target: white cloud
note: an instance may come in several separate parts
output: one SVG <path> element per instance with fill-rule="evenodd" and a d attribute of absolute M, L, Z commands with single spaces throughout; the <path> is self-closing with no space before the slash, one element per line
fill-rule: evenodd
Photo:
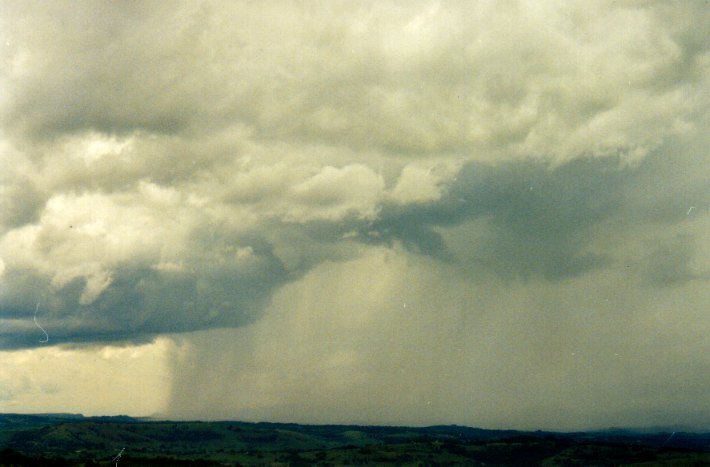
<path fill-rule="evenodd" d="M 564 162 L 581 154 L 601 154 L 621 145 L 628 151 L 654 147 L 671 131 L 675 121 L 688 122 L 707 102 L 707 54 L 686 31 L 703 27 L 700 16 L 682 13 L 683 7 L 648 7 L 600 2 L 513 4 L 478 2 L 474 4 L 415 2 L 405 5 L 363 3 L 343 14 L 337 5 L 315 9 L 296 5 L 273 7 L 242 4 L 185 5 L 169 9 L 160 6 L 110 7 L 89 4 L 78 14 L 66 6 L 52 9 L 67 25 L 59 32 L 52 16 L 39 11 L 13 11 L 5 25 L 15 45 L 4 52 L 10 62 L 26 56 L 23 76 L 4 72 L 14 96 L 2 108 L 7 128 L 17 131 L 48 132 L 94 128 L 123 131 L 142 130 L 173 133 L 213 131 L 241 123 L 263 141 L 327 143 L 353 148 L 421 155 L 457 153 L 480 160 L 535 156 Z M 115 18 L 109 34 L 101 34 L 107 18 Z M 134 16 L 119 14 L 121 9 L 134 10 Z M 69 92 L 79 86 L 84 93 Z"/>
<path fill-rule="evenodd" d="M 109 287 L 112 281 L 111 275 L 103 271 L 98 272 L 90 275 L 86 278 L 86 284 L 79 298 L 79 304 L 86 305 L 93 303 L 100 294 Z"/>
<path fill-rule="evenodd" d="M 318 173 L 292 187 L 290 192 L 292 203 L 288 206 L 284 215 L 284 219 L 289 222 L 305 222 L 317 220 L 338 221 L 350 215 L 360 219 L 372 220 L 376 217 L 380 200 L 384 187 L 384 181 L 372 170 L 366 166 L 358 164 L 346 166 L 340 169 L 330 166 L 326 166 Z"/>
<path fill-rule="evenodd" d="M 672 303 L 682 297 L 699 310 L 706 298 L 701 291 L 708 252 L 699 227 L 707 221 L 707 134 L 710 60 L 707 9 L 703 2 L 366 2 L 280 3 L 224 2 L 176 3 L 10 2 L 0 5 L 0 120 L 0 343 L 7 348 L 35 345 L 33 314 L 38 300 L 51 343 L 100 339 L 145 339 L 162 333 L 253 326 L 206 337 L 238 335 L 246 340 L 224 356 L 198 349 L 225 369 L 235 359 L 247 366 L 237 373 L 253 391 L 231 405 L 235 410 L 275 407 L 282 414 L 301 403 L 339 418 L 339 401 L 319 402 L 327 391 L 353 397 L 353 414 L 376 418 L 383 409 L 392 420 L 429 420 L 438 413 L 451 420 L 504 387 L 514 403 L 509 419 L 531 420 L 524 411 L 554 407 L 555 397 L 572 404 L 573 393 L 545 392 L 551 380 L 581 392 L 592 407 L 606 393 L 566 353 L 577 335 L 592 358 L 590 373 L 622 381 L 622 366 L 603 367 L 611 344 L 618 345 L 618 329 L 643 329 L 630 340 L 640 345 L 658 329 L 641 326 L 640 309 L 656 305 L 640 296 L 640 275 L 668 279 L 667 292 L 654 291 L 658 300 L 688 319 L 699 314 Z M 8 396 L 14 407 L 53 407 L 72 397 L 63 381 L 50 405 L 29 383 L 53 384 L 34 375 L 35 361 Z M 673 245 L 669 232 L 695 246 L 678 247 L 681 259 L 652 254 L 657 245 Z M 540 370 L 523 378 L 535 397 L 505 386 L 528 368 Z M 620 293 L 616 316 L 592 297 Z M 85 368 L 88 352 L 68 355 L 67 368 Z M 577 333 L 589 319 L 601 334 L 599 340 Z M 61 358 L 44 348 L 13 358 Z M 579 304 L 578 296 L 589 302 L 585 318 L 566 314 Z M 657 356 L 645 346 L 634 363 Z M 132 354 L 111 351 L 117 360 L 129 361 Z M 495 422 L 495 406 L 480 419 Z M 632 382 L 640 397 L 643 374 Z M 221 397 L 226 385 L 206 388 Z M 414 410 L 430 400 L 431 413 Z M 678 336 L 667 334 L 664 349 Z"/>
<path fill-rule="evenodd" d="M 53 281 L 59 288 L 76 277 L 93 277 L 94 285 L 106 283 L 105 272 L 123 262 L 132 261 L 149 261 L 153 258 L 169 258 L 180 251 L 185 241 L 183 235 L 189 224 L 179 211 L 167 209 L 159 202 L 156 207 L 151 198 L 134 194 L 114 195 L 88 193 L 83 195 L 63 194 L 54 196 L 48 201 L 38 224 L 9 231 L 0 242 L 0 251 L 5 261 L 14 268 L 29 267 L 53 277 Z"/>
<path fill-rule="evenodd" d="M 451 182 L 460 168 L 459 164 L 440 165 L 427 168 L 411 164 L 404 167 L 390 195 L 394 201 L 401 204 L 416 203 L 422 203 L 438 201 L 442 195 L 443 185 Z"/>

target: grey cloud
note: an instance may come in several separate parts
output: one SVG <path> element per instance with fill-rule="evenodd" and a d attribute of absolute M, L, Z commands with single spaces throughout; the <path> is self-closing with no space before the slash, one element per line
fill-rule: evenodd
<path fill-rule="evenodd" d="M 515 161 L 499 164 L 468 162 L 442 184 L 440 199 L 406 204 L 383 197 L 367 202 L 365 212 L 377 212 L 374 218 L 363 217 L 348 207 L 361 174 L 367 182 L 372 175 L 364 166 L 356 170 L 294 173 L 288 178 L 266 171 L 262 175 L 276 184 L 265 195 L 231 198 L 199 208 L 190 206 L 181 190 L 142 182 L 132 198 L 124 199 L 125 193 L 56 198 L 45 210 L 40 234 L 32 245 L 36 261 L 54 261 L 50 275 L 6 249 L 2 313 L 8 319 L 24 319 L 24 325 L 11 325 L 3 341 L 5 346 L 33 345 L 37 331 L 28 320 L 37 302 L 43 302 L 45 327 L 55 336 L 54 342 L 81 340 L 144 339 L 159 333 L 242 326 L 257 319 L 275 291 L 323 262 L 352 260 L 368 245 L 402 245 L 412 252 L 454 265 L 472 277 L 498 276 L 507 279 L 557 281 L 630 264 L 640 281 L 657 287 L 703 277 L 689 267 L 697 254 L 685 245 L 673 243 L 660 252 L 645 246 L 624 252 L 610 238 L 629 243 L 623 236 L 668 220 L 643 212 L 652 204 L 640 193 L 677 204 L 679 178 L 689 175 L 682 169 L 674 176 L 666 172 L 668 152 L 659 150 L 635 167 L 624 166 L 618 158 L 582 158 L 557 166 L 531 161 Z M 281 209 L 290 189 L 323 173 L 338 175 L 322 189 L 299 201 L 302 219 L 290 217 L 287 204 Z M 129 254 L 111 245 L 111 235 L 91 233 L 104 224 L 111 229 L 112 222 L 128 236 L 133 229 L 145 230 L 145 235 Z M 698 154 L 686 148 L 675 155 L 673 166 L 693 167 Z M 21 244 L 21 238 L 33 231 L 31 226 L 8 237 L 6 248 Z M 164 229 L 161 219 L 174 224 L 159 237 L 150 231 Z M 691 186 L 698 186 L 703 172 L 693 174 Z M 682 228 L 686 212 L 670 224 Z M 697 234 L 685 233 L 688 246 Z M 177 186 L 200 191 L 200 185 Z M 138 223 L 141 218 L 151 221 L 147 226 Z M 62 209 L 76 209 L 74 217 Z M 231 193 L 229 186 L 216 194 Z M 60 218 L 68 225 L 55 225 Z"/>
<path fill-rule="evenodd" d="M 706 400 L 706 337 L 709 190 L 708 139 L 708 10 L 704 2 L 517 2 L 483 3 L 382 2 L 302 4 L 277 2 L 37 3 L 7 1 L 0 10 L 0 136 L 0 349 L 36 346 L 43 336 L 33 317 L 50 333 L 48 345 L 115 341 L 144 342 L 162 334 L 201 348 L 175 367 L 174 399 L 188 413 L 224 416 L 223 398 L 236 415 L 300 417 L 301 421 L 362 418 L 383 421 L 549 425 L 600 424 L 665 408 L 687 415 L 682 397 Z M 673 391 L 674 380 L 692 380 L 694 390 Z M 343 412 L 342 400 L 354 400 L 350 412 Z M 250 389 L 235 396 L 235 383 Z"/>
<path fill-rule="evenodd" d="M 77 278 L 57 289 L 49 280 L 31 272 L 10 271 L 5 273 L 0 316 L 17 320 L 15 327 L 8 321 L 0 339 L 0 347 L 7 348 L 33 346 L 37 344 L 39 328 L 31 325 L 36 305 L 39 309 L 39 320 L 50 336 L 50 345 L 78 341 L 112 341 L 128 339 L 135 341 L 142 341 L 158 334 L 183 332 L 220 327 L 242 326 L 258 318 L 274 290 L 287 281 L 293 279 L 271 252 L 257 246 L 251 246 L 243 252 L 216 249 L 210 252 L 202 250 L 202 257 L 177 265 L 162 265 L 157 268 L 134 263 L 124 264 L 114 268 L 110 274 L 110 284 L 88 303 L 83 298 L 89 279 Z"/>
<path fill-rule="evenodd" d="M 46 200 L 42 193 L 33 187 L 14 182 L 9 182 L 4 184 L 0 190 L 0 211 L 3 213 L 0 219 L 0 230 L 4 231 L 11 228 L 18 227 L 37 220 L 37 217 Z"/>
<path fill-rule="evenodd" d="M 683 230 L 683 224 L 707 212 L 710 193 L 706 150 L 702 147 L 704 139 L 701 128 L 681 138 L 671 138 L 637 165 L 629 166 L 617 157 L 598 158 L 582 157 L 557 167 L 541 161 L 515 161 L 499 164 L 469 162 L 444 186 L 441 198 L 432 202 L 403 205 L 385 204 L 378 222 L 363 227 L 360 237 L 371 243 L 401 241 L 404 246 L 414 251 L 458 264 L 475 273 L 491 272 L 509 278 L 542 278 L 556 280 L 577 276 L 597 268 L 621 267 L 625 259 L 616 242 L 633 241 L 626 236 L 640 236 L 638 231 L 653 232 L 665 225 Z M 690 262 L 694 256 L 687 246 L 677 250 L 678 256 L 668 255 L 683 264 Z M 645 245 L 633 261 L 646 263 L 655 253 Z M 688 245 L 692 244 L 695 235 L 686 231 Z"/>
<path fill-rule="evenodd" d="M 465 165 L 447 188 L 441 200 L 426 205 L 392 206 L 383 210 L 382 217 L 373 227 L 379 235 L 365 234 L 374 241 L 399 240 L 416 251 L 443 259 L 465 263 L 467 268 L 493 271 L 509 277 L 541 276 L 551 279 L 558 279 L 577 275 L 606 263 L 602 254 L 585 251 L 591 239 L 590 227 L 605 220 L 621 207 L 623 200 L 623 185 L 632 175 L 630 170 L 621 168 L 618 159 L 579 159 L 555 168 L 541 162 L 515 162 L 499 165 L 472 163 Z M 476 240 L 467 241 L 466 225 L 477 218 L 489 223 L 477 234 L 474 230 L 467 233 Z M 464 225 L 454 233 L 448 236 L 444 231 Z"/>
<path fill-rule="evenodd" d="M 626 188 L 626 205 L 622 217 L 631 223 L 647 223 L 651 225 L 670 225 L 687 221 L 698 216 L 703 216 L 710 208 L 710 167 L 707 162 L 707 140 L 701 133 L 703 128 L 710 124 L 710 120 L 705 116 L 699 118 L 695 130 L 687 134 L 670 138 L 635 170 L 635 176 Z"/>
<path fill-rule="evenodd" d="M 694 280 L 710 280 L 710 271 L 697 272 L 692 265 L 695 251 L 694 238 L 689 235 L 684 235 L 663 242 L 644 257 L 637 266 L 642 280 L 645 285 L 653 287 L 664 287 L 681 285 Z"/>
<path fill-rule="evenodd" d="M 181 65 L 175 60 L 176 52 L 197 39 L 189 30 L 189 20 L 181 22 L 176 6 L 127 4 L 122 6 L 89 2 L 77 4 L 58 2 L 50 6 L 38 4 L 28 5 L 7 3 L 5 15 L 8 47 L 16 51 L 14 72 L 23 80 L 10 87 L 15 101 L 4 115 L 13 125 L 41 137 L 89 129 L 112 132 L 125 132 L 140 128 L 158 132 L 173 132 L 184 126 L 198 103 L 201 83 L 197 89 L 186 87 L 187 61 Z"/>
<path fill-rule="evenodd" d="M 335 6 L 323 8 L 281 4 L 257 7 L 247 3 L 186 3 L 151 5 L 118 5 L 90 3 L 27 7 L 23 4 L 8 3 L 6 60 L 13 65 L 5 74 L 13 94 L 1 112 L 7 127 L 39 137 L 92 130 L 123 134 L 138 130 L 156 133 L 191 134 L 244 124 L 261 140 L 316 142 L 364 150 L 425 156 L 463 151 L 501 157 L 539 155 L 565 161 L 585 151 L 604 154 L 622 147 L 632 159 L 657 144 L 707 101 L 703 91 L 707 76 L 703 61 L 708 45 L 706 38 L 685 32 L 702 28 L 702 15 L 661 13 L 654 9 L 607 5 L 591 18 L 584 3 L 557 10 L 543 3 L 538 6 L 432 5 L 426 2 L 400 6 L 363 3 L 342 16 Z"/>
<path fill-rule="evenodd" d="M 299 209 L 311 209 L 317 215 L 304 221 L 275 216 L 270 210 L 260 217 L 243 207 L 209 203 L 202 208 L 192 205 L 178 189 L 143 182 L 131 192 L 55 196 L 44 206 L 38 223 L 11 229 L 0 243 L 3 287 L 0 291 L 0 315 L 4 324 L 0 346 L 10 348 L 36 345 L 38 328 L 32 322 L 36 304 L 41 303 L 41 323 L 50 335 L 50 345 L 71 342 L 131 340 L 143 341 L 159 334 L 243 326 L 258 319 L 276 289 L 299 277 L 321 261 L 350 259 L 357 254 L 357 244 L 342 237 L 349 231 L 365 222 L 348 204 L 357 183 L 347 186 L 342 220 L 332 216 L 332 209 L 339 207 L 329 201 L 322 216 L 316 210 L 322 199 L 341 200 L 336 188 L 329 185 L 314 205 L 299 203 Z"/>
<path fill-rule="evenodd" d="M 558 279 L 575 276 L 608 263 L 601 252 L 588 251 L 592 235 L 590 228 L 611 216 L 620 206 L 623 182 L 628 175 L 614 159 L 598 160 L 585 160 L 581 159 L 555 169 L 531 166 L 511 170 L 499 177 L 493 177 L 472 190 L 466 186 L 460 194 L 475 204 L 479 197 L 484 199 L 484 216 L 490 217 L 491 231 L 483 236 L 471 259 L 475 262 L 477 259 L 497 272 L 510 277 L 542 276 L 549 279 Z"/>

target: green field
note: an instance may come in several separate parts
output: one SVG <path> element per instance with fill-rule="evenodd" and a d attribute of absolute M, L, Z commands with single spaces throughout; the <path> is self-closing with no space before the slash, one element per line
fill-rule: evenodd
<path fill-rule="evenodd" d="M 588 433 L 556 433 L 485 430 L 456 426 L 422 427 L 392 427 L 223 422 L 185 422 L 142 420 L 125 417 L 84 418 L 79 416 L 47 415 L 39 416 L 17 415 L 0 415 L 0 465 L 75 466 L 110 465 L 140 466 L 145 465 L 474 465 L 538 465 L 542 466 L 607 465 L 710 465 L 710 435 L 690 433 L 640 432 L 619 430 Z M 112 460 L 123 450 L 120 460 Z"/>

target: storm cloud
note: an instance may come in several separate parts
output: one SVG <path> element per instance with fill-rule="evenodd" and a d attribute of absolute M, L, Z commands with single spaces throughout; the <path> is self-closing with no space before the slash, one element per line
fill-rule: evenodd
<path fill-rule="evenodd" d="M 589 426 L 625 420 L 654 423 L 692 412 L 706 395 L 695 372 L 710 365 L 698 333 L 710 327 L 703 315 L 710 276 L 710 171 L 707 128 L 710 123 L 710 19 L 704 2 L 448 2 L 271 3 L 229 2 L 8 2 L 0 5 L 0 347 L 9 355 L 51 345 L 146 346 L 171 339 L 175 375 L 169 413 L 193 417 L 218 417 L 224 411 L 249 418 L 408 423 L 442 422 L 566 426 L 581 416 Z M 570 407 L 569 417 L 543 420 L 556 396 Z M 241 381 L 259 396 L 230 396 L 228 380 Z M 595 382 L 606 377 L 629 390 L 613 396 Z M 497 390 L 503 400 L 516 401 L 504 415 L 487 396 Z M 528 383 L 533 395 L 502 388 L 517 378 Z M 671 398 L 672 380 L 695 380 Z M 683 334 L 694 335 L 686 355 L 678 350 Z M 607 397 L 610 409 L 586 418 Z M 202 387 L 221 373 L 226 384 Z M 354 401 L 338 413 L 337 398 Z M 279 385 L 288 394 L 265 391 Z"/>

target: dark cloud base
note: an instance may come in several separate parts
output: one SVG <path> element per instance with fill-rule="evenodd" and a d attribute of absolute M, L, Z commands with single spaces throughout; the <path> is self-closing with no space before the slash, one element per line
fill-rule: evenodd
<path fill-rule="evenodd" d="M 378 2 L 338 3 L 173 2 L 167 3 L 32 2 L 0 1 L 0 349 L 18 360 L 38 346 L 75 345 L 133 344 L 156 339 L 144 352 L 174 351 L 174 401 L 192 416 L 221 416 L 223 400 L 233 413 L 326 422 L 359 420 L 569 425 L 574 417 L 591 426 L 632 416 L 644 422 L 692 413 L 708 400 L 707 319 L 710 254 L 709 245 L 710 10 L 704 2 Z M 52 348 L 27 355 L 59 355 L 62 349 Z M 195 351 L 186 357 L 167 341 Z"/>
<path fill-rule="evenodd" d="M 446 187 L 438 201 L 404 206 L 386 202 L 375 221 L 312 222 L 302 227 L 273 222 L 268 236 L 256 233 L 237 237 L 217 225 L 203 225 L 193 233 L 194 249 L 203 255 L 189 260 L 182 271 L 158 271 L 145 266 L 126 264 L 113 271 L 111 283 L 90 306 L 80 304 L 86 279 L 75 279 L 58 290 L 47 281 L 29 271 L 7 271 L 4 281 L 7 285 L 2 294 L 2 313 L 6 318 L 31 319 L 36 303 L 42 303 L 43 319 L 55 343 L 96 340 L 144 339 L 160 334 L 239 326 L 255 321 L 278 287 L 296 279 L 321 262 L 352 258 L 337 247 L 346 232 L 359 232 L 348 241 L 363 244 L 401 245 L 413 253 L 424 255 L 456 266 L 476 277 L 496 276 L 506 280 L 558 281 L 576 277 L 594 270 L 621 267 L 623 260 L 603 239 L 622 237 L 626 231 L 669 223 L 668 215 L 656 214 L 659 204 L 675 204 L 685 211 L 688 200 L 697 205 L 695 216 L 705 211 L 700 202 L 703 192 L 694 187 L 694 200 L 681 193 L 684 203 L 677 201 L 676 179 L 658 177 L 649 192 L 648 176 L 665 154 L 652 155 L 638 167 L 625 167 L 619 159 L 581 158 L 555 168 L 543 162 L 512 162 L 500 164 L 467 163 Z M 707 271 L 693 270 L 693 235 L 667 237 L 665 246 L 653 247 L 633 264 L 639 282 L 654 287 L 670 286 L 693 280 L 707 280 Z M 262 263 L 254 270 L 247 270 L 223 257 L 233 244 L 249 244 Z M 2 338 L 4 349 L 36 345 L 33 325 Z M 299 244 L 303 259 L 288 269 L 273 252 L 282 242 Z M 623 216 L 634 211 L 632 220 L 643 223 L 632 224 Z M 687 214 L 673 216 L 675 222 L 685 221 Z M 684 181 L 693 187 L 692 176 Z M 657 199 L 655 204 L 641 194 Z"/>

